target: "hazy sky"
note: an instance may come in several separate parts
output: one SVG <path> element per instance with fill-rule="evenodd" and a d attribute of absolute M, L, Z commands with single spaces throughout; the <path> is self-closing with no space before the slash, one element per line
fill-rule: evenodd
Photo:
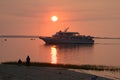
<path fill-rule="evenodd" d="M 83 34 L 97 36 L 107 36 L 120 37 L 120 4 L 120 0 L 58 0 L 60 1 L 52 0 L 0 0 L 0 35 L 7 34 L 14 35 L 50 35 L 54 33 L 60 29 L 64 29 L 66 27 L 70 26 L 70 31 L 77 31 L 82 33 Z M 52 16 L 54 15 L 58 16 L 59 20 L 56 22 L 52 22 L 51 20 L 51 16 Z"/>

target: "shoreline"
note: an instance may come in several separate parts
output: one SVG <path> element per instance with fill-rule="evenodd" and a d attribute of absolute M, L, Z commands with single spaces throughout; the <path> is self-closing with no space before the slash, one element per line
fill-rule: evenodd
<path fill-rule="evenodd" d="M 114 72 L 106 71 L 102 71 L 88 70 L 84 70 L 80 69 L 82 70 L 78 69 L 68 69 L 76 72 L 80 72 L 94 75 L 107 78 L 114 80 L 120 80 L 120 73 L 118 72 Z"/>
<path fill-rule="evenodd" d="M 22 63 L 14 62 L 3 62 L 0 64 L 6 64 L 13 65 L 17 65 L 21 66 L 22 65 L 26 66 L 31 66 L 44 67 L 56 67 L 65 68 L 69 69 L 67 68 L 72 69 L 78 69 L 89 70 L 102 71 L 115 71 L 120 72 L 120 67 L 111 66 L 97 65 L 88 65 L 90 64 L 86 65 L 81 65 L 67 64 L 57 64 L 47 63 L 43 62 L 45 63 L 36 62 L 32 62 L 28 65 L 25 63 L 27 62 L 20 62 Z"/>
<path fill-rule="evenodd" d="M 70 70 L 68 69 L 70 68 L 55 67 L 45 66 L 47 67 L 41 66 L 42 67 L 36 66 L 32 66 L 16 65 L 4 64 L 0 64 L 0 80 L 5 80 L 3 79 L 10 80 L 28 80 L 26 79 L 31 80 L 91 80 L 92 77 L 96 75 L 94 75 L 82 72 L 78 72 Z M 113 80 L 108 78 L 98 76 L 97 79 L 98 80 Z"/>

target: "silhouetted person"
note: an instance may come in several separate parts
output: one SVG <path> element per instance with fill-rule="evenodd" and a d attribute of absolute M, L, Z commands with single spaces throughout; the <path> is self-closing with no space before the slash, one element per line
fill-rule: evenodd
<path fill-rule="evenodd" d="M 30 57 L 28 55 L 26 58 L 26 63 L 29 67 L 30 63 Z"/>
<path fill-rule="evenodd" d="M 18 61 L 19 66 L 20 65 L 22 64 L 22 60 L 20 58 Z"/>

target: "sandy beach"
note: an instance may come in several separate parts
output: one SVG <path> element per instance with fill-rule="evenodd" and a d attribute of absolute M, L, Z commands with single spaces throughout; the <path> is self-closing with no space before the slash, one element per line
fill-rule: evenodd
<path fill-rule="evenodd" d="M 8 65 L 0 64 L 0 80 L 91 80 L 91 79 L 94 75 L 82 73 L 83 72 L 76 72 L 66 69 L 62 68 L 50 67 L 42 67 L 26 66 L 10 65 Z M 112 79 L 102 78 L 104 77 L 99 77 L 95 80 L 110 80 Z"/>

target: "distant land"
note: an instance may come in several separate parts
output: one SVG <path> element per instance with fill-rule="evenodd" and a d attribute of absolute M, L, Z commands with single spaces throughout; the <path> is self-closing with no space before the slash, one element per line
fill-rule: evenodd
<path fill-rule="evenodd" d="M 40 36 L 28 35 L 0 35 L 0 38 L 38 38 L 42 36 Z M 93 35 L 93 38 L 98 39 L 120 39 L 120 37 L 115 37 L 117 38 L 113 37 L 94 37 Z"/>
<path fill-rule="evenodd" d="M 118 36 L 118 38 L 110 37 L 94 37 L 92 38 L 99 39 L 120 39 Z"/>
<path fill-rule="evenodd" d="M 0 35 L 0 38 L 39 38 L 41 36 L 37 36 L 27 35 Z"/>

